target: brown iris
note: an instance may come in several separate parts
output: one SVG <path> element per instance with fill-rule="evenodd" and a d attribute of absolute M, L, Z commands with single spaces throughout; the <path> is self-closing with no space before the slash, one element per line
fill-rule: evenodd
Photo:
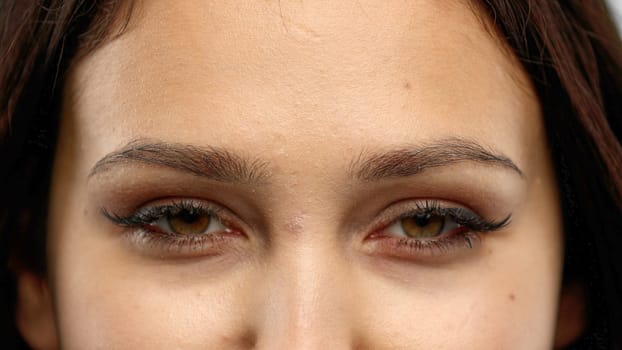
<path fill-rule="evenodd" d="M 192 235 L 201 234 L 205 232 L 209 225 L 211 220 L 211 215 L 204 213 L 192 213 L 187 211 L 183 211 L 175 215 L 168 217 L 168 222 L 173 232 L 177 234 L 186 235 Z"/>
<path fill-rule="evenodd" d="M 401 227 L 408 236 L 414 238 L 430 238 L 438 236 L 442 232 L 445 222 L 445 218 L 441 216 L 427 213 L 429 214 L 418 214 L 405 218 L 401 219 Z"/>

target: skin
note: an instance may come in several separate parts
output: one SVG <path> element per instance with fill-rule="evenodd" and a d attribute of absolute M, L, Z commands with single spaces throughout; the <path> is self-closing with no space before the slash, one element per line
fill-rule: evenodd
<path fill-rule="evenodd" d="M 562 232 L 557 191 L 538 102 L 526 74 L 469 4 L 458 1 L 231 2 L 158 0 L 137 4 L 127 32 L 74 64 L 66 83 L 59 140 L 53 173 L 48 232 L 49 275 L 42 286 L 22 279 L 25 291 L 36 289 L 35 296 L 22 292 L 18 325 L 28 341 L 42 348 L 85 349 L 321 349 L 552 349 L 559 302 L 562 259 Z M 101 214 L 101 207 L 119 215 L 185 198 L 220 204 L 236 231 L 221 233 L 217 244 L 193 250 L 162 247 L 132 238 L 133 229 L 116 225 Z M 471 248 L 457 242 L 450 249 L 419 251 L 396 245 L 394 232 L 374 240 L 373 233 L 419 202 L 436 199 L 442 206 L 466 208 L 491 221 L 511 216 L 510 223 L 496 232 L 483 233 Z M 145 162 L 123 161 L 102 163 L 101 159 L 117 150 L 146 143 L 168 146 L 187 143 L 203 151 L 213 146 L 248 159 L 265 175 L 258 182 L 226 182 Z M 462 160 L 400 176 L 371 180 L 357 177 L 356 167 L 374 154 L 431 145 L 446 147 L 447 140 L 468 140 L 512 161 L 523 173 L 493 162 Z M 28 323 L 27 305 L 46 314 L 49 322 Z"/>

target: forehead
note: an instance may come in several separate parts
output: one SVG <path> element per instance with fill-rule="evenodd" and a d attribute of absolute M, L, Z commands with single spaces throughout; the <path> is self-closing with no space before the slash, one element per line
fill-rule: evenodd
<path fill-rule="evenodd" d="M 345 149 L 384 146 L 391 142 L 411 142 L 457 136 L 485 141 L 491 146 L 505 145 L 503 151 L 519 160 L 527 157 L 522 151 L 539 129 L 538 108 L 525 75 L 516 61 L 506 53 L 469 4 L 458 1 L 345 1 L 334 2 L 268 1 L 254 2 L 157 0 L 138 2 L 127 32 L 77 63 L 68 79 L 64 118 L 75 124 L 83 140 L 96 145 L 100 156 L 136 138 L 148 137 L 199 144 L 218 142 L 218 146 L 227 146 L 265 151 L 287 144 L 290 151 L 310 152 L 309 143 L 328 141 Z"/>

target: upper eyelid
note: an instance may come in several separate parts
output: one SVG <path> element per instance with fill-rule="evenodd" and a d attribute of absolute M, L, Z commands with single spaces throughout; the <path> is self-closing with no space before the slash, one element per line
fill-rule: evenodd
<path fill-rule="evenodd" d="M 110 211 L 105 208 L 101 208 L 102 215 L 115 223 L 124 225 L 125 226 L 134 226 L 149 223 L 145 217 L 140 218 L 141 215 L 149 215 L 149 210 L 159 210 L 160 213 L 171 212 L 175 209 L 184 209 L 188 208 L 201 210 L 220 219 L 226 219 L 230 215 L 225 214 L 226 209 L 219 205 L 210 201 L 195 199 L 183 199 L 177 202 L 173 201 L 167 203 L 159 204 L 145 205 L 141 206 L 128 215 L 120 215 Z M 202 202 L 201 204 L 197 205 L 198 202 Z M 150 219 L 156 219 L 155 217 Z"/>
<path fill-rule="evenodd" d="M 396 221 L 410 216 L 423 210 L 428 206 L 432 209 L 437 209 L 447 211 L 451 211 L 462 210 L 469 213 L 482 222 L 482 231 L 494 231 L 506 227 L 511 222 L 512 214 L 507 215 L 501 220 L 489 219 L 464 205 L 453 203 L 449 205 L 443 200 L 434 200 L 410 199 L 392 203 L 379 212 L 380 219 L 373 224 L 371 232 L 378 232 L 384 230 Z M 459 216 L 449 214 L 454 220 Z M 400 204 L 405 201 L 407 204 Z"/>
<path fill-rule="evenodd" d="M 381 217 L 381 221 L 388 225 L 394 221 L 413 214 L 425 210 L 425 207 L 421 204 L 428 205 L 424 203 L 433 203 L 433 206 L 443 209 L 451 208 L 450 206 L 446 204 L 441 203 L 446 201 L 438 200 L 414 199 L 406 199 L 391 203 L 381 210 L 377 216 Z M 457 207 L 463 207 L 461 204 L 453 204 L 452 208 Z M 468 210 L 479 216 L 475 211 L 468 209 Z"/>

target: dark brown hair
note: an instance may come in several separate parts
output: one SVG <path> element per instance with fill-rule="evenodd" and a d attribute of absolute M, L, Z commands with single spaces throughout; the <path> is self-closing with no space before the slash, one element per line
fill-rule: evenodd
<path fill-rule="evenodd" d="M 478 0 L 478 10 L 485 11 L 496 32 L 520 60 L 533 81 L 541 105 L 561 195 L 565 236 L 564 283 L 580 283 L 586 290 L 587 327 L 570 349 L 622 349 L 622 343 L 622 126 L 622 43 L 603 0 Z M 7 349 L 25 348 L 14 327 L 15 286 L 12 271 L 25 268 L 45 274 L 45 227 L 50 170 L 53 158 L 58 120 L 58 106 L 65 73 L 72 62 L 123 31 L 118 19 L 124 2 L 112 0 L 92 1 L 73 0 L 21 1 L 0 1 L 0 284 L 0 309 L 11 311 L 1 315 L 0 336 Z"/>

